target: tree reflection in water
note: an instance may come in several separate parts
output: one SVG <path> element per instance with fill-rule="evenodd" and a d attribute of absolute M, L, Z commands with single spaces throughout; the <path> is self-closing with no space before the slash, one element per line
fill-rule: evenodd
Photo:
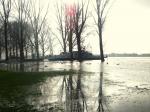
<path fill-rule="evenodd" d="M 63 77 L 63 82 L 61 88 L 61 92 L 59 93 L 62 93 L 60 99 L 62 104 L 64 104 L 64 110 L 66 112 L 90 112 L 90 111 L 94 112 L 94 110 L 98 112 L 109 112 L 109 110 L 106 103 L 106 99 L 104 98 L 103 91 L 103 79 L 104 67 L 104 63 L 100 63 L 100 69 L 99 76 L 96 75 L 96 77 L 99 77 L 98 81 L 99 83 L 94 83 L 96 84 L 95 87 L 98 87 L 98 96 L 97 97 L 95 96 L 97 104 L 97 105 L 94 104 L 93 106 L 97 106 L 97 109 L 90 110 L 90 107 L 88 107 L 93 105 L 91 104 L 87 104 L 87 91 L 84 91 L 85 88 L 84 83 L 87 77 L 82 70 L 83 70 L 83 63 L 80 63 L 80 68 L 77 75 L 73 76 L 72 75 L 66 76 Z M 90 98 L 91 97 L 97 92 L 91 91 L 94 92 L 90 94 Z M 88 86 L 90 86 L 90 83 L 88 83 Z M 90 92 L 90 91 L 88 88 L 87 90 Z M 73 67 L 72 63 L 71 66 Z M 94 107 L 93 107 L 91 108 L 96 108 Z M 94 75 L 93 73 L 92 75 Z M 98 86 L 96 85 L 98 84 Z M 64 100 L 64 103 L 63 102 Z"/>
<path fill-rule="evenodd" d="M 104 71 L 103 65 L 104 67 L 103 63 L 101 63 L 100 70 L 100 77 L 99 82 L 100 80 L 99 85 L 99 89 L 98 102 L 98 107 L 97 111 L 100 112 L 104 112 L 103 101 L 103 69 Z"/>
<path fill-rule="evenodd" d="M 33 72 L 44 71 L 44 67 L 43 62 L 37 62 L 39 61 L 35 62 L 16 62 L 10 63 L 12 62 L 8 63 L 0 63 L 0 68 L 4 70 L 16 72 Z M 41 65 L 43 68 L 40 68 Z"/>
<path fill-rule="evenodd" d="M 109 112 L 108 106 L 105 98 L 103 94 L 103 81 L 104 67 L 104 63 L 100 63 L 100 75 L 99 84 L 99 88 L 98 101 L 98 105 L 97 112 L 107 112 L 108 111 Z M 104 106 L 105 106 L 105 107 L 104 108 Z"/>
<path fill-rule="evenodd" d="M 92 69 L 90 64 L 89 65 L 85 62 L 80 63 L 76 62 L 72 62 L 74 63 L 68 63 L 69 66 L 71 70 L 75 70 L 75 66 L 79 68 L 76 74 L 72 75 L 71 74 L 67 74 L 63 76 L 44 76 L 36 77 L 28 75 L 28 77 L 23 76 L 22 80 L 17 76 L 18 77 L 13 77 L 14 81 L 11 83 L 10 81 L 10 85 L 15 84 L 14 88 L 18 90 L 19 90 L 20 96 L 23 96 L 21 101 L 25 101 L 23 105 L 32 105 L 29 109 L 30 111 L 34 109 L 41 112 L 49 111 L 52 112 L 105 112 L 109 111 L 106 104 L 106 99 L 104 98 L 103 89 L 103 80 L 104 66 L 102 62 L 96 70 L 101 71 L 97 73 L 96 71 L 94 73 L 90 72 L 83 72 L 88 69 Z M 32 63 L 33 68 L 29 69 L 24 69 L 26 68 L 30 68 L 27 66 L 31 66 L 30 62 L 25 64 L 19 64 L 13 65 L 13 64 L 8 66 L 8 69 L 16 68 L 15 71 L 40 71 L 40 64 L 42 63 Z M 15 98 L 19 94 L 14 91 L 11 91 L 11 97 Z M 6 93 L 8 92 L 7 87 L 5 90 L 2 85 L 0 88 Z M 16 83 L 14 83 L 16 79 L 20 79 L 20 82 Z M 9 102 L 9 98 L 7 98 L 8 94 L 4 95 Z M 20 105 L 20 101 L 16 101 L 17 105 Z M 20 109 L 25 109 L 26 108 L 21 105 Z M 31 83 L 30 85 L 29 80 L 30 78 Z M 0 95 L 4 96 L 1 92 Z M 7 86 L 7 80 L 6 81 L 5 80 Z M 11 89 L 9 88 L 9 90 L 13 90 Z M 21 83 L 22 85 L 19 84 Z"/>
<path fill-rule="evenodd" d="M 64 95 L 65 99 L 64 99 L 65 101 L 65 109 L 64 107 L 65 112 L 88 112 L 87 107 L 86 99 L 83 91 L 82 90 L 82 82 L 81 80 L 82 76 L 81 78 L 82 74 L 82 63 L 80 63 L 80 68 L 78 73 L 77 76 L 73 76 L 71 75 L 67 77 L 65 75 L 63 79 L 62 90 L 62 94 L 65 89 L 65 97 Z M 61 100 L 62 102 L 63 95 L 61 96 Z M 73 67 L 73 65 L 71 62 L 71 66 Z"/>

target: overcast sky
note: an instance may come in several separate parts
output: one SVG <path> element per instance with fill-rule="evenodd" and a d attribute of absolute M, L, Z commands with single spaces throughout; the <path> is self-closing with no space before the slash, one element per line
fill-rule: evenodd
<path fill-rule="evenodd" d="M 116 0 L 116 1 L 113 5 L 109 13 L 105 26 L 103 34 L 105 35 L 103 37 L 104 41 L 104 48 L 106 53 L 112 53 L 110 52 L 121 53 L 150 53 L 150 7 L 150 0 Z M 89 41 L 85 44 L 88 44 L 88 42 L 91 46 L 90 50 L 95 53 L 98 52 L 99 52 L 99 47 L 98 38 L 95 36 L 90 36 L 89 39 L 90 37 Z M 49 12 L 50 14 L 52 10 L 53 12 L 55 11 L 51 9 Z M 50 2 L 52 6 L 54 3 L 54 2 Z M 46 0 L 49 1 L 56 1 L 54 0 Z M 52 15 L 50 18 L 52 19 Z"/>
<path fill-rule="evenodd" d="M 149 45 L 150 39 L 150 1 L 148 0 L 144 2 L 144 0 L 117 0 L 115 4 L 114 4 L 107 20 L 106 26 L 104 32 L 104 36 L 106 44 L 106 51 L 109 52 L 127 52 L 146 53 L 146 52 L 150 53 L 150 43 Z"/>

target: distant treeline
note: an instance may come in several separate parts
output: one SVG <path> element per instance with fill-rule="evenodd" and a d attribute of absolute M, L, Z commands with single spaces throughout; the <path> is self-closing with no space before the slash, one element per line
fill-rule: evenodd
<path fill-rule="evenodd" d="M 150 54 L 146 53 L 142 54 L 130 53 L 112 53 L 107 55 L 110 57 L 150 57 Z"/>

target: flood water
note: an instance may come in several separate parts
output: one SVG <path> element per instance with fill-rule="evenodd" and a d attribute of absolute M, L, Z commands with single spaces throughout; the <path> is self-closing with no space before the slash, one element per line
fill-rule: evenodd
<path fill-rule="evenodd" d="M 39 71 L 65 71 L 74 70 L 78 72 L 73 75 L 69 74 L 58 76 L 50 76 L 52 75 L 44 76 L 22 76 L 21 78 L 17 76 L 0 76 L 0 112 L 150 112 L 150 58 L 108 58 L 105 63 L 100 63 L 100 61 L 86 61 L 81 63 L 77 62 L 69 63 L 71 62 L 49 62 L 46 60 L 43 62 L 27 62 L 22 64 L 16 63 L 10 64 L 0 64 L 0 68 L 13 71 L 25 71 L 23 72 L 32 71 L 30 72 Z"/>

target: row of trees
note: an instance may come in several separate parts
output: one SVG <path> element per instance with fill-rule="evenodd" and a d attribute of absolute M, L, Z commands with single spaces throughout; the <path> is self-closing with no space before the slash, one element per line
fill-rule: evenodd
<path fill-rule="evenodd" d="M 56 4 L 56 11 L 57 11 L 56 15 L 57 19 L 58 29 L 57 33 L 52 33 L 50 26 L 48 25 L 47 16 L 49 8 L 49 4 L 45 8 L 40 6 L 40 0 L 39 1 L 35 0 L 17 0 L 13 1 L 9 0 L 0 0 L 0 22 L 1 20 L 0 29 L 0 59 L 3 52 L 5 55 L 6 62 L 9 58 L 14 57 L 19 57 L 19 59 L 23 61 L 25 59 L 30 55 L 34 58 L 38 59 L 41 58 L 40 54 L 42 54 L 42 58 L 44 58 L 46 52 L 49 51 L 52 55 L 53 53 L 53 43 L 54 39 L 51 37 L 55 36 L 58 40 L 62 48 L 64 53 L 68 52 L 69 50 L 71 59 L 73 58 L 73 50 L 76 46 L 76 48 L 78 52 L 78 57 L 80 61 L 82 58 L 82 50 L 84 49 L 83 44 L 86 36 L 86 32 L 88 27 L 88 23 L 87 21 L 90 16 L 89 13 L 89 1 L 90 0 L 86 1 L 81 0 L 76 3 L 69 4 L 62 2 L 61 4 L 59 3 Z M 96 15 L 93 20 L 94 20 L 97 27 L 97 31 L 99 39 L 100 44 L 100 48 L 101 60 L 104 61 L 104 57 L 102 35 L 103 28 L 106 18 L 106 8 L 109 2 L 109 0 L 96 0 L 95 5 L 93 5 L 95 8 Z"/>
<path fill-rule="evenodd" d="M 13 56 L 13 57 L 17 57 L 21 60 L 23 60 L 26 58 L 28 58 L 29 54 L 31 54 L 33 59 L 35 56 L 38 60 L 40 57 L 40 50 L 39 52 L 40 48 L 42 52 L 42 56 L 44 57 L 46 51 L 48 50 L 49 46 L 49 44 L 45 42 L 51 40 L 50 35 L 50 29 L 48 25 L 46 23 L 46 18 L 48 11 L 48 7 L 46 7 L 46 13 L 45 10 L 43 12 L 43 7 L 39 6 L 41 5 L 37 3 L 41 1 L 31 0 L 18 0 L 14 1 L 8 0 L 0 0 L 0 8 L 2 9 L 0 13 L 1 24 L 0 27 L 0 57 L 4 51 L 5 55 L 5 59 L 7 60 Z M 10 14 L 11 11 L 11 16 Z"/>

